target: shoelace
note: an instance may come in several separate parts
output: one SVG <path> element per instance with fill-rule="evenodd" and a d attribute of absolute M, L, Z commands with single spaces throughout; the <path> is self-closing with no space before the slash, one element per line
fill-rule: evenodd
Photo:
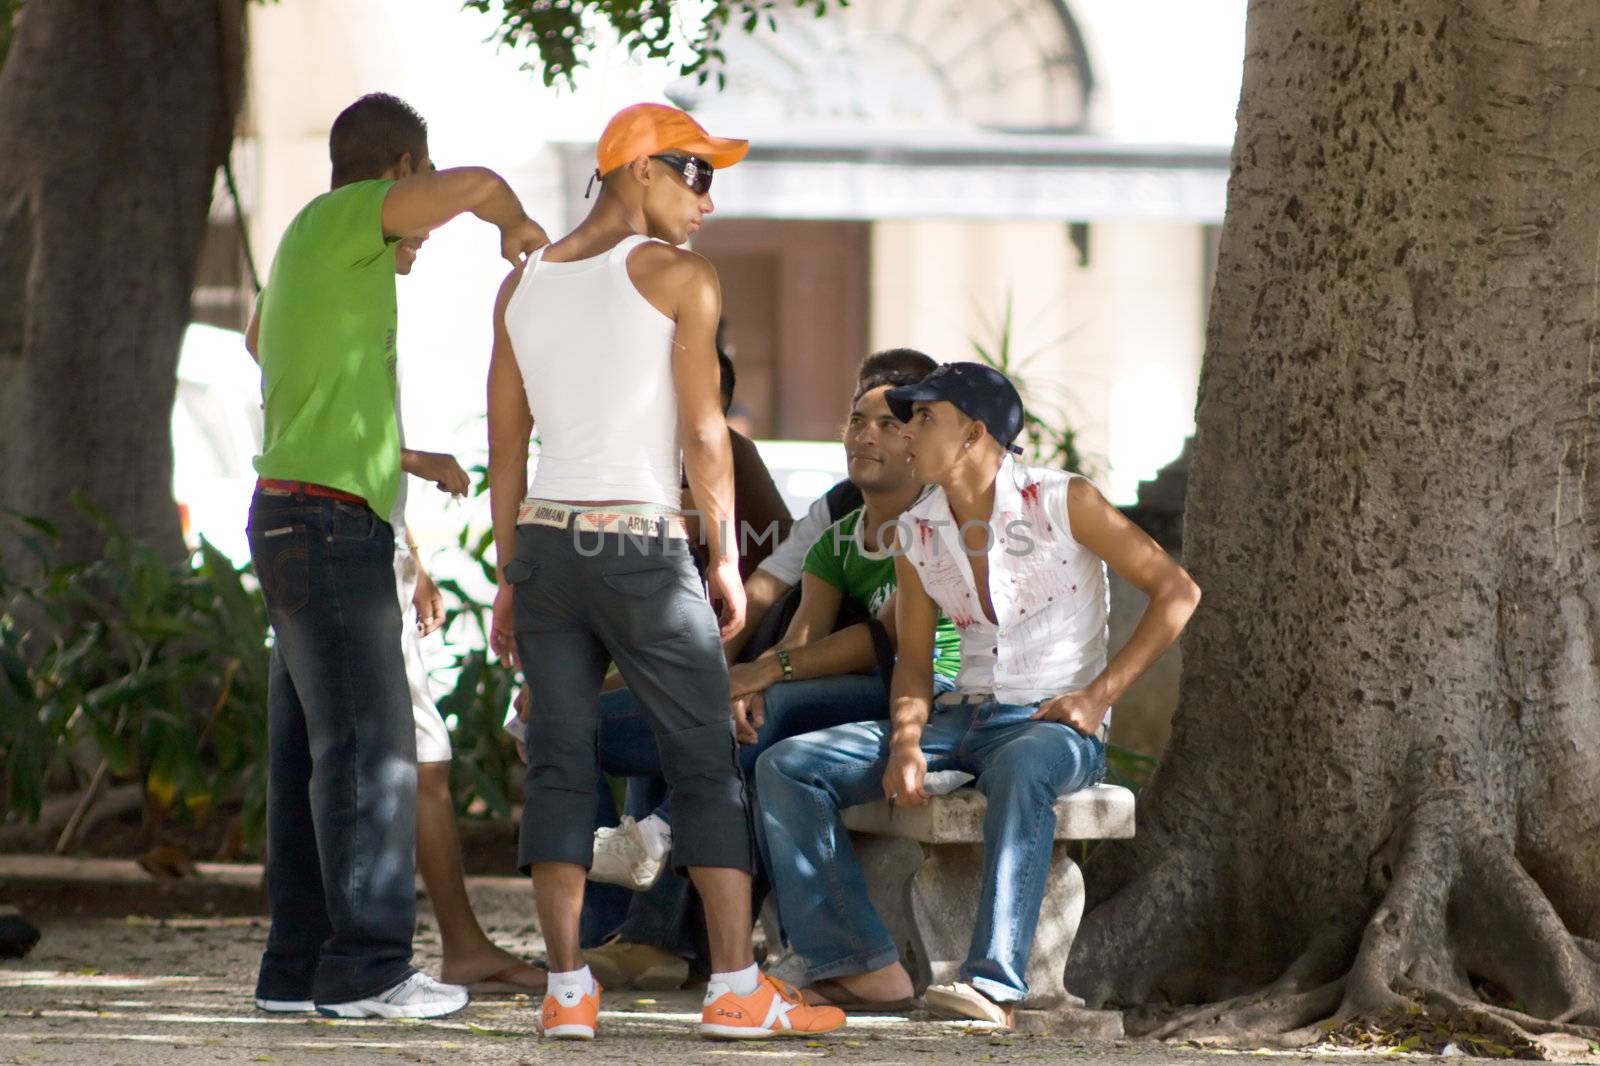
<path fill-rule="evenodd" d="M 416 972 L 388 993 L 384 998 L 384 1002 L 393 1003 L 399 1002 L 412 988 L 418 986 L 420 980 L 424 975 Z"/>
<path fill-rule="evenodd" d="M 792 987 L 778 979 L 767 977 L 766 979 L 773 987 L 776 994 L 773 999 L 766 1018 L 763 1024 L 764 1028 L 774 1028 L 780 1021 L 783 1029 L 793 1029 L 793 1024 L 789 1018 L 789 1013 L 801 1004 L 798 992 Z"/>

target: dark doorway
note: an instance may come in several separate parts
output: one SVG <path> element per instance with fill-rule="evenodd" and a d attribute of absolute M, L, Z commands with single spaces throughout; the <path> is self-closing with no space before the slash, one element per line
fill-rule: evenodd
<path fill-rule="evenodd" d="M 835 439 L 842 425 L 859 363 L 865 357 L 869 334 L 870 222 L 713 219 L 696 236 L 692 247 L 716 264 L 721 281 L 724 314 L 738 377 L 735 403 L 749 410 L 757 436 L 784 439 Z"/>

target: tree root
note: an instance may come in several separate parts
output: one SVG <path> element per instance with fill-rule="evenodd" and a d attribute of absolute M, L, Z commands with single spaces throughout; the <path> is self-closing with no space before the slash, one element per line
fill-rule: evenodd
<path fill-rule="evenodd" d="M 1243 1040 L 1259 1044 L 1263 1037 L 1295 1033 L 1329 1015 L 1337 1007 L 1344 990 L 1345 978 L 1338 978 L 1312 990 L 1297 993 L 1279 991 L 1277 984 L 1261 992 L 1179 1012 L 1152 1031 L 1141 1033 L 1131 1024 L 1128 1029 L 1130 1035 L 1144 1035 L 1154 1039 L 1180 1038 L 1201 1043 L 1227 1045 Z M 1297 1042 L 1278 1046 L 1301 1046 Z"/>
<path fill-rule="evenodd" d="M 1324 1042 L 1334 1027 L 1359 1019 L 1372 1019 L 1377 1030 L 1432 1020 L 1436 1031 L 1485 1034 L 1546 1055 L 1565 1051 L 1554 1044 L 1574 1038 L 1600 1042 L 1600 943 L 1571 934 L 1534 877 L 1517 861 L 1510 842 L 1463 826 L 1463 797 L 1447 789 L 1410 811 L 1403 833 L 1397 834 L 1373 857 L 1369 882 L 1384 893 L 1365 924 L 1351 960 L 1352 937 L 1335 923 L 1269 986 L 1194 1007 L 1128 1010 L 1124 1018 L 1129 1034 L 1169 1040 L 1190 1040 L 1211 1045 L 1301 1047 Z M 1143 974 L 1137 984 L 1156 988 L 1170 976 Z"/>

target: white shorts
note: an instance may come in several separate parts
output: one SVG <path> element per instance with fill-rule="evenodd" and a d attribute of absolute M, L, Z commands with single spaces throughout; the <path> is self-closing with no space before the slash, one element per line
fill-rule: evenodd
<path fill-rule="evenodd" d="M 413 599 L 417 583 L 419 568 L 414 554 L 403 541 L 396 541 L 395 566 L 399 599 L 402 612 L 402 648 L 411 698 L 416 736 L 417 761 L 421 763 L 446 762 L 451 759 L 452 751 L 448 729 L 438 710 L 431 693 L 431 685 L 423 655 L 420 636 L 417 625 L 418 617 Z"/>

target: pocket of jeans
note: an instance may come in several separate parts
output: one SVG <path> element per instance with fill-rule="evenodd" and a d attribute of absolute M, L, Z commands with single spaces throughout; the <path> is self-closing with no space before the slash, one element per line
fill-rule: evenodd
<path fill-rule="evenodd" d="M 339 540 L 356 541 L 369 539 L 373 536 L 378 519 L 374 511 L 366 505 L 357 505 L 341 501 L 334 501 L 331 528 L 332 537 Z"/>
<path fill-rule="evenodd" d="M 258 578 L 270 615 L 291 616 L 305 606 L 309 597 L 308 531 L 305 525 L 283 525 L 260 530 L 250 529 L 249 536 Z"/>
<path fill-rule="evenodd" d="M 623 595 L 636 598 L 645 598 L 655 595 L 675 581 L 678 575 L 677 566 L 669 562 L 665 564 L 656 564 L 646 567 L 603 573 L 602 578 L 608 587 Z"/>

